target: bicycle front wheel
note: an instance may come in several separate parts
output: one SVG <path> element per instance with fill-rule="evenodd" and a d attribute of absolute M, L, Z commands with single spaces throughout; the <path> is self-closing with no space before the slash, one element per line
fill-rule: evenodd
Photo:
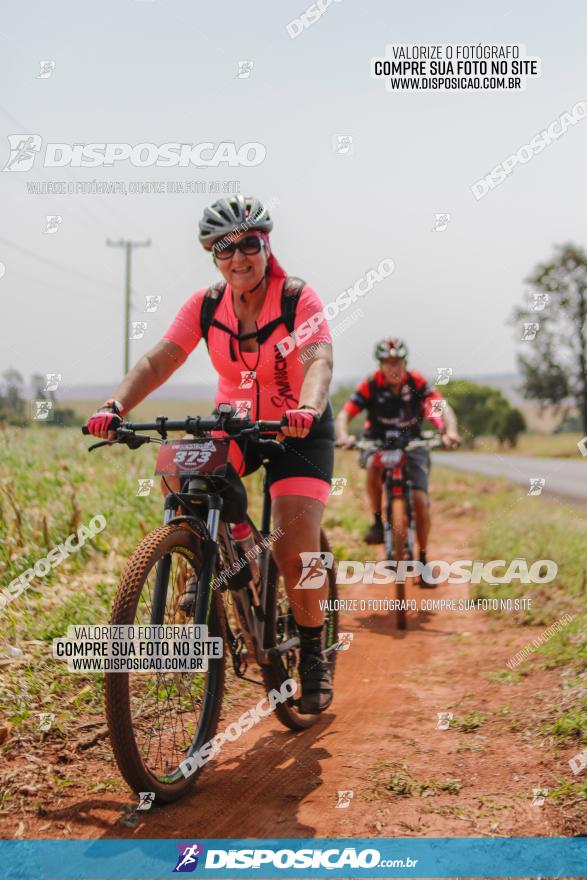
<path fill-rule="evenodd" d="M 215 735 L 224 692 L 225 660 L 224 656 L 209 661 L 206 672 L 109 673 L 105 677 L 106 713 L 111 744 L 120 771 L 132 790 L 154 792 L 157 802 L 171 802 L 183 796 L 195 784 L 200 768 L 186 778 L 179 765 Z M 123 573 L 112 611 L 111 624 L 188 624 L 193 622 L 178 607 L 188 578 L 199 573 L 202 562 L 202 544 L 196 533 L 185 525 L 166 525 L 158 528 L 144 538 L 130 558 Z M 224 616 L 219 591 L 213 591 L 209 619 L 209 636 L 225 636 Z"/>

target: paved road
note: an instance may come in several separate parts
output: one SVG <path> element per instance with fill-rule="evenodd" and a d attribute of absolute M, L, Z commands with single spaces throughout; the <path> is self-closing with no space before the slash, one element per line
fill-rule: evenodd
<path fill-rule="evenodd" d="M 525 486 L 529 490 L 531 480 L 542 478 L 545 482 L 542 493 L 547 494 L 582 505 L 587 505 L 587 459 L 582 459 L 577 451 L 577 459 L 567 459 L 523 456 L 517 455 L 482 454 L 461 452 L 433 454 L 433 461 L 439 465 L 469 472 L 475 472 L 494 477 L 500 477 Z"/>

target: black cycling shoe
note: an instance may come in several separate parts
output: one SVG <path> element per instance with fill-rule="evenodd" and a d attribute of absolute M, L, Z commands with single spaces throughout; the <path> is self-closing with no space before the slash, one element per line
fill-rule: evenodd
<path fill-rule="evenodd" d="M 370 545 L 384 543 L 384 534 L 383 525 L 380 519 L 376 519 L 374 523 L 370 527 L 363 537 L 364 541 Z"/>
<path fill-rule="evenodd" d="M 320 654 L 306 654 L 300 659 L 299 670 L 302 694 L 299 707 L 300 714 L 316 714 L 322 712 L 331 705 L 333 697 L 332 677 L 329 664 Z"/>

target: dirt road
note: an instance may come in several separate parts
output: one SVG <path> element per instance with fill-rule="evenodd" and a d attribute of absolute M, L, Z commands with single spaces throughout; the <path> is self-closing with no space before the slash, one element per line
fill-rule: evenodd
<path fill-rule="evenodd" d="M 507 669 L 506 661 L 532 639 L 537 631 L 510 625 L 507 616 L 496 619 L 488 612 L 421 612 L 410 614 L 408 632 L 396 631 L 394 615 L 384 612 L 342 613 L 340 630 L 354 633 L 350 650 L 339 652 L 334 705 L 313 729 L 299 734 L 288 732 L 271 716 L 233 743 L 226 743 L 219 757 L 206 768 L 193 795 L 173 805 L 127 816 L 137 802 L 120 779 L 106 739 L 98 737 L 95 744 L 79 753 L 48 741 L 42 754 L 13 753 L 14 769 L 32 790 L 20 796 L 19 816 L 0 816 L 2 837 L 69 838 L 245 837 L 446 836 L 542 836 L 581 833 L 573 819 L 551 803 L 533 805 L 533 789 L 555 787 L 555 776 L 568 774 L 568 753 L 555 753 L 536 732 L 541 716 L 561 689 L 559 672 L 538 670 L 516 683 L 488 680 L 486 674 Z M 471 519 L 450 520 L 437 504 L 432 552 L 436 558 L 454 558 L 456 545 L 461 559 L 474 527 Z M 420 599 L 463 597 L 466 587 L 445 585 L 428 591 L 411 585 L 407 593 Z M 262 693 L 253 686 L 228 707 L 221 726 L 257 702 Z M 389 598 L 391 587 L 360 586 L 342 587 L 342 597 Z M 453 712 L 453 725 L 447 730 L 437 730 L 438 713 Z M 338 791 L 350 792 L 347 807 L 338 806 Z"/>

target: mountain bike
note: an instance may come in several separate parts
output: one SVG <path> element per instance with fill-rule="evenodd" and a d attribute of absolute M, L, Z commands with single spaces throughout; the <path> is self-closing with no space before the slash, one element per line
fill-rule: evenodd
<path fill-rule="evenodd" d="M 273 455 L 286 454 L 283 444 L 264 436 L 278 433 L 283 424 L 276 421 L 253 421 L 235 417 L 231 404 L 220 404 L 212 418 L 190 417 L 178 422 L 162 417 L 147 423 L 124 423 L 116 430 L 116 439 L 95 443 L 90 449 L 121 443 L 134 450 L 147 443 L 160 443 L 156 475 L 179 477 L 179 491 L 170 490 L 165 499 L 163 524 L 144 537 L 127 562 L 115 597 L 110 623 L 146 625 L 185 623 L 208 626 L 208 637 L 221 637 L 225 646 L 221 658 L 209 659 L 204 672 L 105 673 L 106 715 L 111 744 L 121 774 L 134 792 L 154 791 L 157 803 L 171 802 L 185 795 L 194 786 L 202 766 L 186 778 L 179 765 L 215 736 L 224 695 L 226 657 L 228 652 L 236 676 L 269 690 L 278 689 L 290 677 L 299 682 L 294 695 L 274 707 L 279 722 L 296 732 L 314 725 L 320 716 L 299 712 L 300 683 L 298 674 L 299 636 L 282 577 L 270 551 L 271 500 L 266 469 L 264 474 L 262 521 L 259 530 L 246 513 L 246 489 L 227 457 L 230 439 L 243 438 L 258 448 L 265 467 Z M 248 522 L 255 540 L 259 579 L 256 586 L 232 531 L 231 523 Z M 323 655 L 334 673 L 338 636 L 337 612 L 326 611 L 323 632 Z M 327 570 L 328 607 L 336 608 L 336 571 L 334 566 Z M 251 661 L 259 664 L 261 680 L 246 675 Z M 330 553 L 327 537 L 321 532 L 321 552 Z M 190 437 L 168 441 L 169 432 L 182 432 Z M 137 432 L 156 431 L 159 437 Z"/>
<path fill-rule="evenodd" d="M 373 454 L 376 458 L 376 462 L 382 469 L 382 490 L 385 500 L 383 516 L 385 560 L 398 562 L 402 560 L 410 561 L 414 559 L 415 520 L 412 498 L 412 484 L 406 473 L 409 451 L 418 447 L 430 449 L 443 445 L 440 437 L 433 432 L 423 432 L 420 438 L 411 438 L 397 431 L 387 431 L 385 440 L 359 439 L 351 448 L 359 449 L 367 455 Z M 396 618 L 398 629 L 403 630 L 407 628 L 407 614 L 405 608 L 405 577 L 396 577 L 396 596 L 398 603 Z"/>

